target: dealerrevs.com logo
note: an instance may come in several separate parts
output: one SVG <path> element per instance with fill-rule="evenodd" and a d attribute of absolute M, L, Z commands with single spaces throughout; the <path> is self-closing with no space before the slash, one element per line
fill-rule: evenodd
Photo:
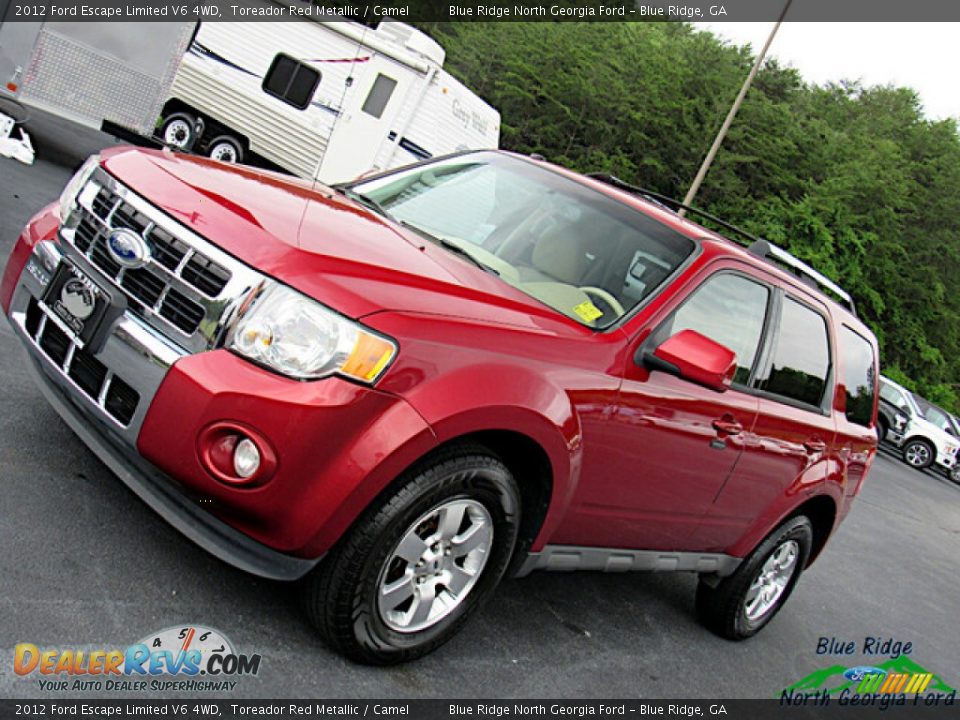
<path fill-rule="evenodd" d="M 19 643 L 14 648 L 14 672 L 19 676 L 36 678 L 41 691 L 232 691 L 237 685 L 239 677 L 257 675 L 261 662 L 260 654 L 238 654 L 229 640 L 219 631 L 197 625 L 171 627 L 149 635 L 125 648 L 42 648 L 32 643 Z"/>

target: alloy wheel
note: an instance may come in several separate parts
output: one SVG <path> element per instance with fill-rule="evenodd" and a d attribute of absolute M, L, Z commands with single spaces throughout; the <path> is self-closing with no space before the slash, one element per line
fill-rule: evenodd
<path fill-rule="evenodd" d="M 796 570 L 800 547 L 796 540 L 788 540 L 776 548 L 763 565 L 748 589 L 744 605 L 744 614 L 748 620 L 755 621 L 761 618 L 777 604 Z"/>
<path fill-rule="evenodd" d="M 914 467 L 919 468 L 925 467 L 930 464 L 931 454 L 929 449 L 925 444 L 918 442 L 910 444 L 905 451 L 904 456 L 908 464 Z"/>
<path fill-rule="evenodd" d="M 493 523 L 490 513 L 482 503 L 468 498 L 457 498 L 445 502 L 426 513 L 411 525 L 388 557 L 378 580 L 377 604 L 380 617 L 390 629 L 410 634 L 433 626 L 459 607 L 480 578 L 493 544 Z"/>

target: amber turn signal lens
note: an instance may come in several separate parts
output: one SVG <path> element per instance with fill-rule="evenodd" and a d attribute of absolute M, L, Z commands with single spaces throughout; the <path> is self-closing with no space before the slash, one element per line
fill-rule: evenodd
<path fill-rule="evenodd" d="M 360 331 L 353 349 L 345 362 L 340 369 L 342 373 L 352 376 L 367 382 L 371 382 L 376 379 L 390 361 L 395 351 L 394 345 L 388 341 L 375 335 Z"/>

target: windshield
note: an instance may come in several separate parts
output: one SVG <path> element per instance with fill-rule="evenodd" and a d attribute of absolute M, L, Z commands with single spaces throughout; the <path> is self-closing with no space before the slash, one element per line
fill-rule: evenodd
<path fill-rule="evenodd" d="M 906 390 L 902 390 L 885 380 L 885 378 L 881 378 L 880 391 L 881 397 L 910 416 L 920 414 L 913 398 Z"/>
<path fill-rule="evenodd" d="M 507 155 L 484 152 L 459 156 L 355 184 L 348 189 L 397 221 L 496 275 L 509 284 L 586 326 L 598 328 L 609 326 L 653 293 L 695 249 L 693 241 L 641 212 L 552 171 Z"/>
<path fill-rule="evenodd" d="M 947 412 L 923 399 L 916 397 L 917 402 L 920 407 L 925 419 L 940 429 L 950 434 L 957 435 L 958 433 L 954 423 L 953 417 Z"/>

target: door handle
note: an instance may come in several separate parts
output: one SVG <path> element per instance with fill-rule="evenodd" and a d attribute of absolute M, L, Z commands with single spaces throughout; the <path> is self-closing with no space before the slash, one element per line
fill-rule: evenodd
<path fill-rule="evenodd" d="M 743 426 L 733 418 L 725 418 L 713 420 L 712 427 L 719 433 L 725 435 L 734 436 L 743 432 Z"/>
<path fill-rule="evenodd" d="M 806 451 L 811 454 L 820 453 L 826 451 L 826 443 L 818 438 L 811 438 L 804 442 L 803 445 Z"/>

